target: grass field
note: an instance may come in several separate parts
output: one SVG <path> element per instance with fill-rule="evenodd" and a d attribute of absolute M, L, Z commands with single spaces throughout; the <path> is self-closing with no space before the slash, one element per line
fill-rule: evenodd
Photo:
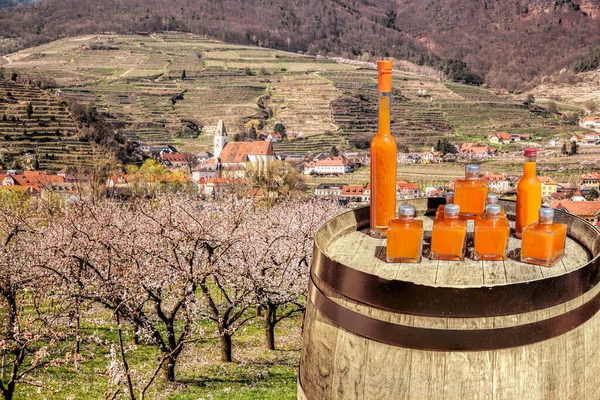
<path fill-rule="evenodd" d="M 281 322 L 276 329 L 276 351 L 263 350 L 264 333 L 260 318 L 249 323 L 233 336 L 233 363 L 219 362 L 219 343 L 217 339 L 209 339 L 187 346 L 181 355 L 176 367 L 176 382 L 166 384 L 158 376 L 148 391 L 146 398 L 161 399 L 196 400 L 200 399 L 229 400 L 291 400 L 296 398 L 297 367 L 300 353 L 300 315 Z M 109 387 L 108 371 L 110 344 L 117 344 L 117 332 L 115 324 L 100 309 L 94 318 L 83 322 L 84 337 L 93 336 L 93 340 L 83 340 L 81 353 L 85 359 L 76 367 L 72 364 L 38 370 L 30 379 L 42 382 L 52 390 L 37 388 L 25 385 L 19 386 L 15 398 L 19 400 L 32 399 L 104 399 Z M 132 372 L 134 387 L 139 387 L 147 379 L 157 362 L 158 353 L 155 347 L 141 344 L 133 345 L 131 331 L 124 325 L 127 358 Z M 204 325 L 206 336 L 211 336 L 215 328 L 209 322 Z M 118 398 L 129 398 L 122 391 Z"/>

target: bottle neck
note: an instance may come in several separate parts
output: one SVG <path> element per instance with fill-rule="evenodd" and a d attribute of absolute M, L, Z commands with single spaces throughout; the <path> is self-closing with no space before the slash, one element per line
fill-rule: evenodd
<path fill-rule="evenodd" d="M 479 179 L 479 173 L 477 173 L 465 172 L 465 179 L 470 180 L 475 180 Z"/>
<path fill-rule="evenodd" d="M 379 92 L 379 111 L 378 130 L 378 134 L 384 134 L 382 135 L 390 134 L 390 128 L 391 118 L 390 120 L 391 112 L 391 92 Z"/>
<path fill-rule="evenodd" d="M 524 169 L 524 176 L 536 176 L 536 158 L 534 157 L 527 157 L 525 158 Z"/>
<path fill-rule="evenodd" d="M 539 219 L 539 223 L 544 225 L 548 225 L 553 223 L 553 218 L 551 217 L 540 217 Z"/>
<path fill-rule="evenodd" d="M 414 216 L 400 215 L 399 218 L 400 221 L 405 222 L 409 222 L 413 220 L 414 218 Z"/>

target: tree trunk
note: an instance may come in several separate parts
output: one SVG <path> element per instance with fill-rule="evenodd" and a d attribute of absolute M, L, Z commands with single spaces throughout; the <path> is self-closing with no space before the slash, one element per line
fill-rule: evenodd
<path fill-rule="evenodd" d="M 232 360 L 232 346 L 231 335 L 227 333 L 222 333 L 221 340 L 221 361 L 226 362 L 231 362 Z"/>
<path fill-rule="evenodd" d="M 266 348 L 269 350 L 275 350 L 275 335 L 274 331 L 276 322 L 276 316 L 277 306 L 270 304 L 268 304 L 266 308 L 264 316 L 265 342 Z"/>
<path fill-rule="evenodd" d="M 132 341 L 134 345 L 139 345 L 140 341 L 139 332 L 139 324 L 135 323 L 133 324 Z"/>
<path fill-rule="evenodd" d="M 163 364 L 162 369 L 162 373 L 163 381 L 168 382 L 174 382 L 175 380 L 175 359 L 171 357 L 167 357 Z"/>

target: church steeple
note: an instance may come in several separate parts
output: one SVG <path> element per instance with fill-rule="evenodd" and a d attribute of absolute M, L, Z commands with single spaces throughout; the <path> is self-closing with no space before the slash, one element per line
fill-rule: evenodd
<path fill-rule="evenodd" d="M 214 157 L 218 159 L 227 141 L 227 132 L 223 122 L 223 120 L 219 120 L 216 128 L 214 134 Z"/>

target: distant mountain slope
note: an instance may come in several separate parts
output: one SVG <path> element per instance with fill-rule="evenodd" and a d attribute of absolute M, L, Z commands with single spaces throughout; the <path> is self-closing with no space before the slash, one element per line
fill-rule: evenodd
<path fill-rule="evenodd" d="M 22 4 L 29 4 L 40 0 L 0 0 L 0 8 L 6 8 L 11 7 Z"/>
<path fill-rule="evenodd" d="M 589 52 L 598 42 L 600 35 L 600 0 L 361 0 L 224 0 L 216 2 L 207 0 L 109 0 L 98 2 L 71 0 L 47 0 L 42 3 L 0 11 L 0 35 L 12 40 L 0 41 L 0 51 L 5 53 L 64 36 L 103 32 L 130 33 L 140 31 L 177 30 L 207 35 L 228 42 L 258 45 L 286 50 L 357 58 L 392 56 L 437 66 L 445 66 L 445 70 L 458 80 L 464 79 L 469 71 L 479 76 L 492 86 L 510 89 L 524 89 L 535 85 L 543 76 L 571 66 L 576 58 Z M 458 63 L 444 63 L 447 59 L 462 60 L 466 65 Z"/>

